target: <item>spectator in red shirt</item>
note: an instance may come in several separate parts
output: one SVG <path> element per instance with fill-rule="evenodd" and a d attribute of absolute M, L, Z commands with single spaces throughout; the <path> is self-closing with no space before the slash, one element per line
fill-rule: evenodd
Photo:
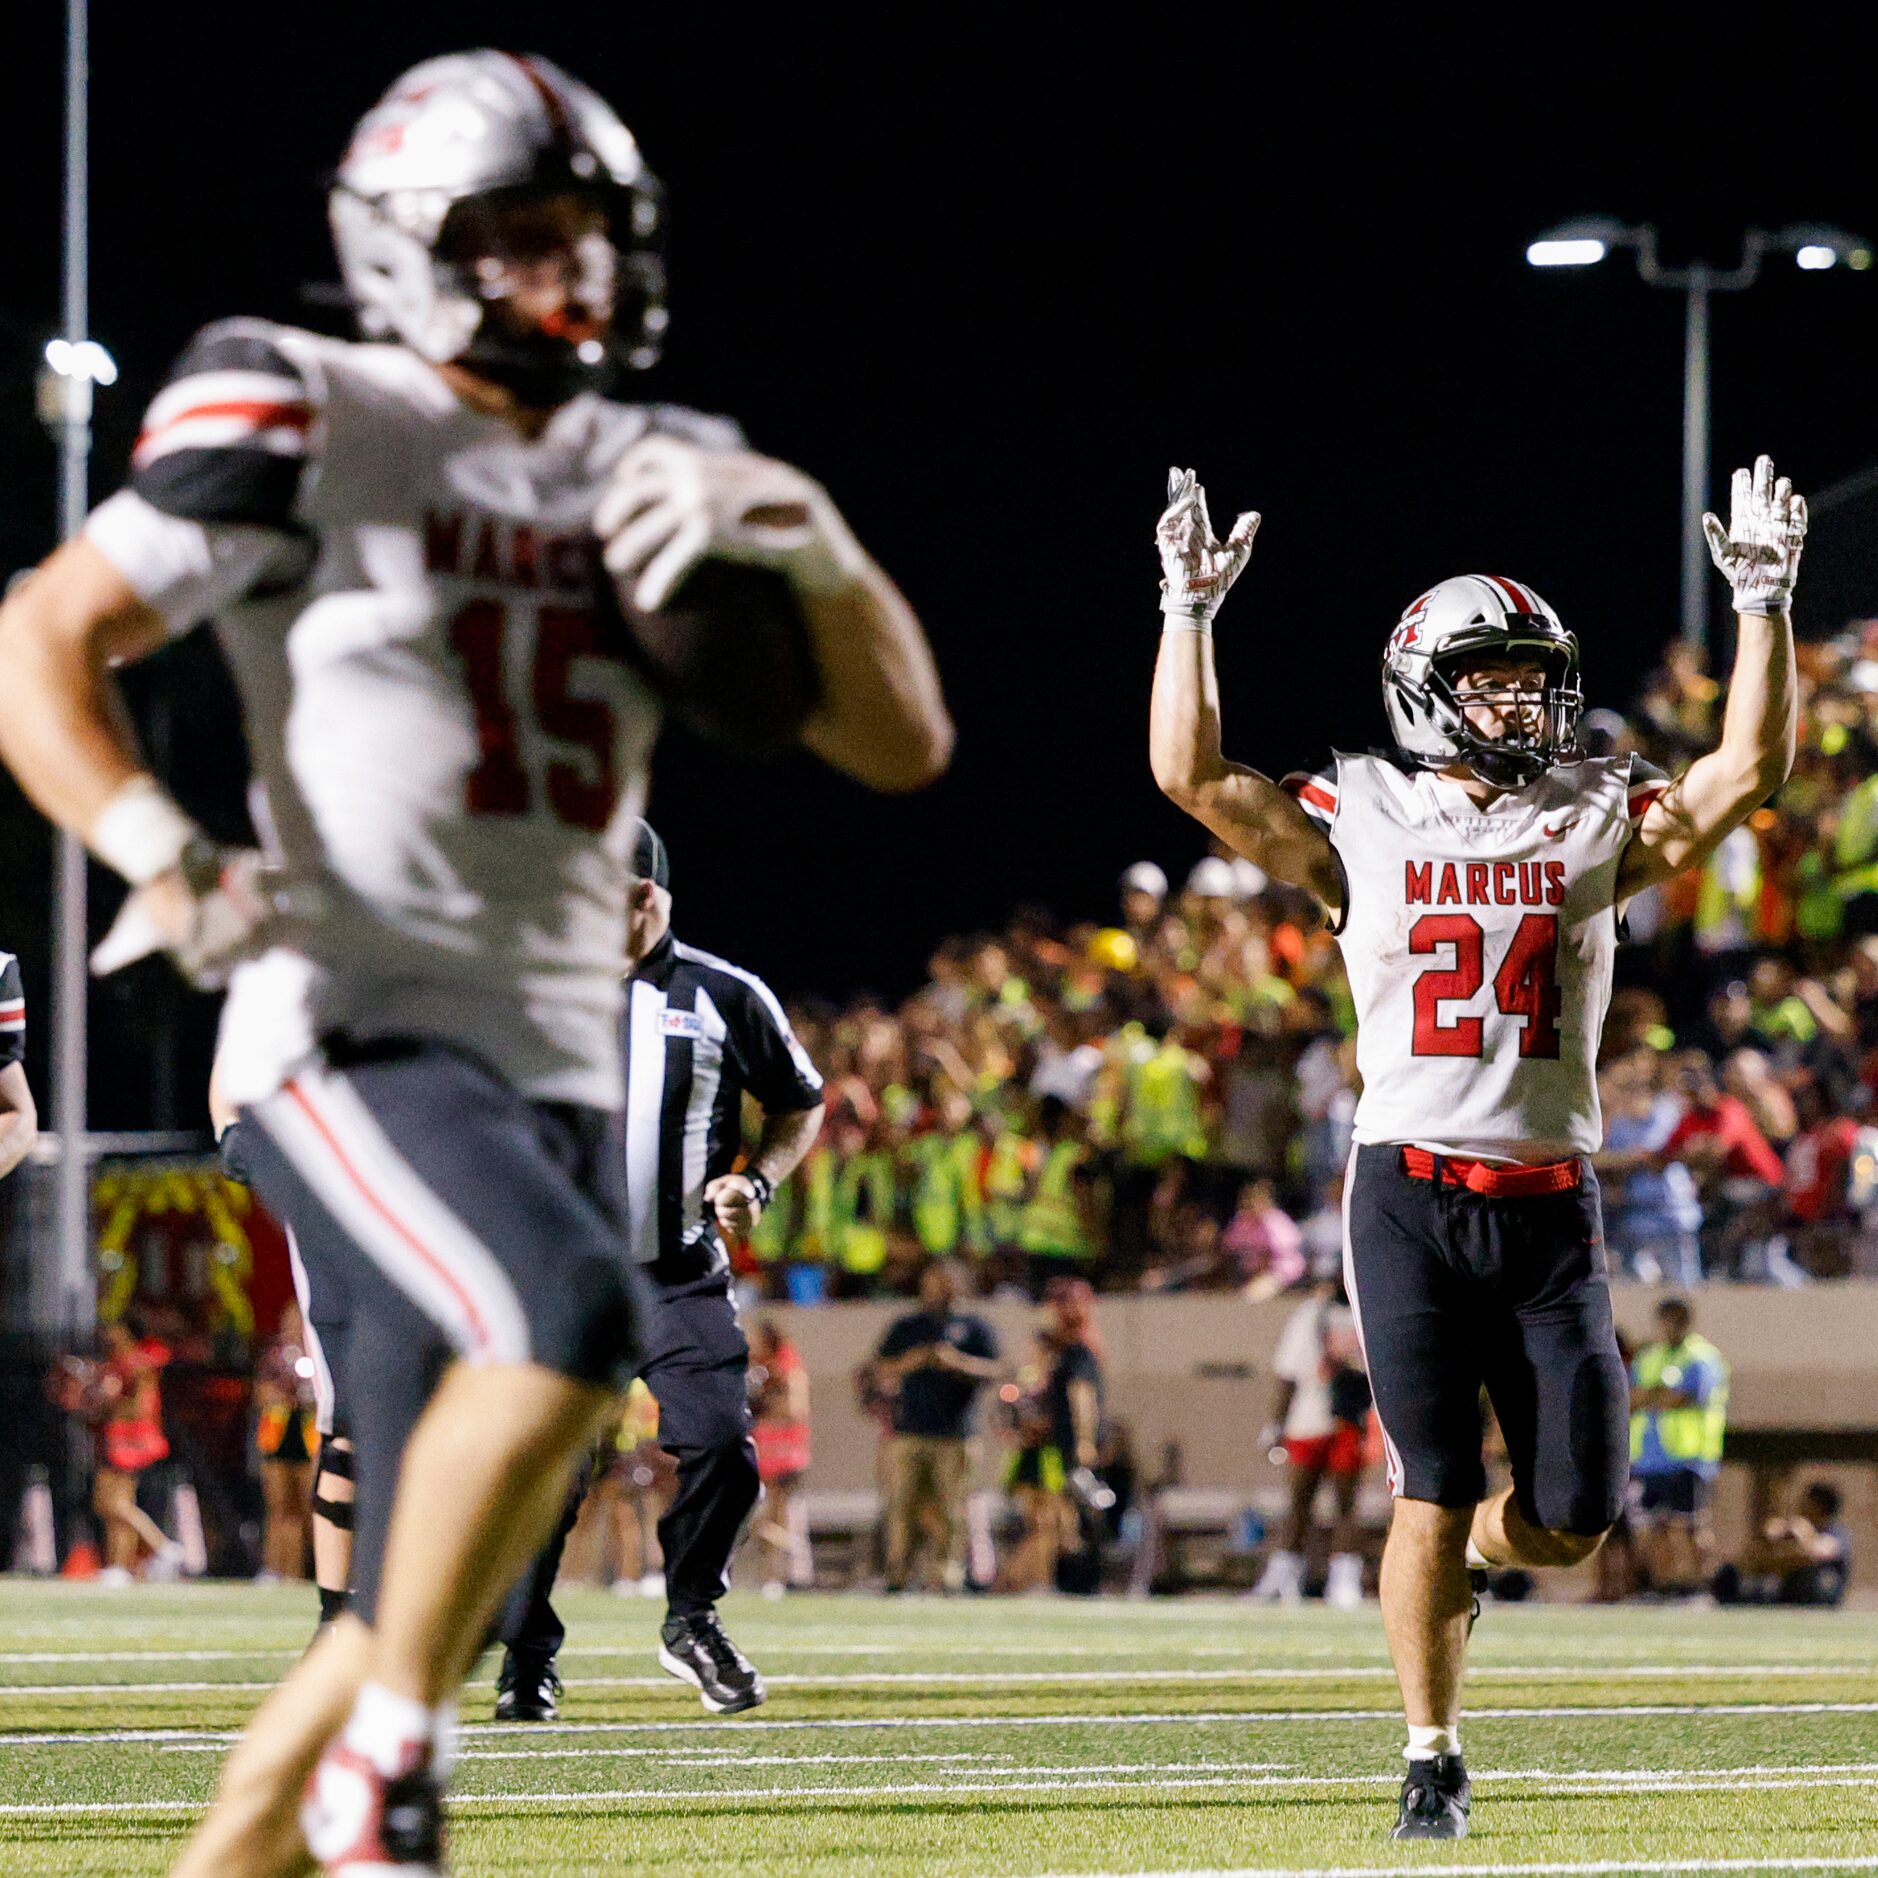
<path fill-rule="evenodd" d="M 1858 1138 L 1858 1123 L 1840 1111 L 1828 1084 L 1819 1078 L 1803 1074 L 1792 1091 L 1800 1128 L 1787 1154 L 1787 1210 L 1795 1261 L 1814 1278 L 1840 1277 L 1848 1274 L 1855 1222 L 1848 1200 L 1850 1169 Z"/>
<path fill-rule="evenodd" d="M 1706 1274 L 1790 1284 L 1805 1283 L 1805 1275 L 1790 1263 L 1780 1230 L 1785 1218 L 1786 1169 L 1740 1098 L 1722 1093 L 1708 1058 L 1692 1051 L 1681 1064 L 1676 1082 L 1687 1109 L 1659 1152 L 1663 1161 L 1682 1161 L 1694 1176 L 1704 1208 L 1703 1257 Z"/>

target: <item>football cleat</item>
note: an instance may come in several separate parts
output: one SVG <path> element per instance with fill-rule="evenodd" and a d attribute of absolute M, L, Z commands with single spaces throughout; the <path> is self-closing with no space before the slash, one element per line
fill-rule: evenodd
<path fill-rule="evenodd" d="M 554 1655 L 533 1651 L 508 1649 L 498 1678 L 495 1718 L 500 1721 L 548 1722 L 557 1719 L 562 1683 L 556 1671 Z"/>
<path fill-rule="evenodd" d="M 1402 1788 L 1398 1819 L 1390 1835 L 1393 1840 L 1456 1840 L 1468 1834 L 1472 1791 L 1460 1754 L 1412 1760 Z"/>
<path fill-rule="evenodd" d="M 329 1747 L 309 1780 L 299 1817 L 310 1853 L 332 1878 L 444 1878 L 442 1792 L 428 1742 L 412 1743 L 404 1765 L 387 1776 L 364 1754 L 341 1738 Z"/>
<path fill-rule="evenodd" d="M 767 1691 L 761 1675 L 728 1638 L 714 1610 L 695 1614 L 669 1615 L 662 1627 L 658 1659 L 661 1669 L 697 1688 L 704 1708 L 713 1714 L 733 1714 L 756 1707 L 766 1700 Z"/>

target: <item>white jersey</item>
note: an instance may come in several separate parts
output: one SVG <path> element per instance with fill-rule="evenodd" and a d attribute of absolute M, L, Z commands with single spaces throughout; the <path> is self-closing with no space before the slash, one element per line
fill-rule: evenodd
<path fill-rule="evenodd" d="M 721 448 L 740 441 L 727 421 L 582 395 L 560 409 L 533 442 L 460 401 L 433 367 L 401 347 L 351 343 L 242 320 L 204 329 L 149 410 L 128 487 L 93 512 L 86 534 L 177 633 L 212 617 L 240 694 L 252 762 L 254 818 L 297 914 L 270 953 L 237 969 L 224 1021 L 223 1078 L 231 1101 L 254 1102 L 277 1088 L 325 1037 L 433 1036 L 473 1049 L 528 1096 L 617 1108 L 622 1101 L 619 1031 L 629 844 L 660 711 L 625 659 L 625 636 L 607 600 L 590 516 L 610 471 L 628 446 L 655 429 Z"/>
<path fill-rule="evenodd" d="M 1623 756 L 1562 765 L 1482 809 L 1453 781 L 1376 756 L 1338 755 L 1330 772 L 1286 780 L 1301 804 L 1327 830 L 1345 879 L 1346 910 L 1338 935 L 1357 1013 L 1357 1056 L 1362 1089 L 1353 1127 L 1358 1143 L 1406 1143 L 1460 1155 L 1536 1162 L 1596 1151 L 1603 1143 L 1594 1064 L 1610 995 L 1617 928 L 1615 881 L 1624 846 L 1664 779 Z"/>

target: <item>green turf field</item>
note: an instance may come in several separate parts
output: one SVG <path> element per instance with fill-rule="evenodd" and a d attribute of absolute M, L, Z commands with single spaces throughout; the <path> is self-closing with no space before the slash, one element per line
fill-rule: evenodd
<path fill-rule="evenodd" d="M 495 1727 L 486 1682 L 469 1699 L 452 1834 L 459 1874 L 778 1873 L 1131 1874 L 1189 1870 L 1561 1872 L 1878 1869 L 1878 1616 L 1490 1607 L 1477 1635 L 1466 1746 L 1476 1785 L 1475 1833 L 1459 1847 L 1390 1847 L 1400 1733 L 1376 1614 L 1275 1613 L 1232 1603 L 931 1602 L 809 1596 L 780 1605 L 732 1599 L 729 1626 L 771 1677 L 771 1701 L 750 1717 L 714 1721 L 651 1664 L 657 1608 L 584 1591 L 570 1595 L 565 1720 L 549 1727 Z M 156 1873 L 213 1782 L 222 1746 L 307 1634 L 310 1593 L 209 1586 L 114 1591 L 0 1580 L 0 1875 Z"/>

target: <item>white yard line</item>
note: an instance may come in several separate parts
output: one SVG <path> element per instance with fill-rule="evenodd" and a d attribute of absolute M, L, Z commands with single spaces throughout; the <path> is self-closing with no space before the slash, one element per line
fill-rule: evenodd
<path fill-rule="evenodd" d="M 1300 1669 L 1256 1667 L 978 1671 L 892 1671 L 818 1674 L 780 1673 L 765 1677 L 771 1687 L 858 1688 L 902 1686 L 990 1687 L 1035 1685 L 1393 1680 L 1394 1671 L 1386 1665 L 1366 1665 L 1352 1669 L 1315 1667 Z M 1589 1681 L 1694 1678 L 1744 1681 L 1769 1676 L 1834 1676 L 1847 1679 L 1878 1674 L 1878 1666 L 1801 1665 L 1649 1665 L 1620 1669 L 1487 1665 L 1469 1671 L 1470 1680 Z M 0 1696 L 10 1697 L 263 1691 L 275 1686 L 268 1682 L 226 1680 L 131 1683 L 112 1682 L 44 1684 L 0 1683 Z M 670 1689 L 671 1679 L 664 1675 L 567 1677 L 568 1689 Z M 255 1660 L 250 1653 L 230 1653 L 228 1660 Z"/>
<path fill-rule="evenodd" d="M 529 1725 L 531 1735 L 614 1733 L 619 1734 L 784 1731 L 999 1729 L 1070 1726 L 1235 1725 L 1399 1721 L 1399 1708 L 1266 1710 L 1117 1713 L 1062 1713 L 1009 1716 L 920 1716 L 704 1719 L 692 1721 L 556 1722 Z M 1878 1713 L 1878 1702 L 1795 1702 L 1783 1703 L 1687 1705 L 1622 1705 L 1477 1708 L 1467 1711 L 1469 1720 L 1863 1714 Z M 238 1730 L 155 1728 L 0 1733 L 0 1748 L 235 1740 Z M 515 1724 L 471 1723 L 459 1730 L 464 1739 L 497 1734 L 512 1737 Z"/>
<path fill-rule="evenodd" d="M 1069 1672 L 888 1672 L 770 1678 L 776 1680 L 862 1685 L 899 1680 L 1085 1680 L 1166 1678 L 1196 1680 L 1331 1680 L 1393 1676 L 1387 1657 L 1373 1656 L 1362 1660 L 1288 1665 L 1263 1662 L 1242 1667 L 1088 1670 Z M 1469 1678 L 1550 1680 L 1610 1679 L 1739 1678 L 1760 1675 L 1878 1675 L 1878 1659 L 1852 1660 L 1836 1657 L 1808 1662 L 1667 1663 L 1566 1665 L 1485 1662 L 1469 1667 Z M 758 1652 L 789 1657 L 970 1655 L 975 1658 L 1037 1656 L 1068 1660 L 1149 1654 L 1169 1646 L 1161 1639 L 1135 1648 L 1121 1642 L 1107 1648 L 1037 1642 L 978 1641 L 804 1645 L 792 1639 L 768 1644 L 758 1635 Z M 22 1651 L 0 1652 L 0 1666 L 125 1663 L 183 1663 L 291 1661 L 304 1654 L 304 1641 L 290 1645 L 215 1649 Z M 650 1643 L 568 1644 L 561 1654 L 564 1661 L 648 1656 Z M 1259 1643 L 1176 1647 L 1184 1654 L 1220 1657 L 1264 1652 Z"/>
<path fill-rule="evenodd" d="M 1077 1878 L 1371 1878 L 1372 1874 L 1414 1873 L 1416 1878 L 1472 1878 L 1476 1874 L 1498 1875 L 1502 1878 L 1591 1878 L 1603 1874 L 1645 1874 L 1878 1870 L 1878 1854 L 1836 1857 L 1658 1860 L 1523 1863 L 1407 1864 L 1294 1868 L 1261 1867 L 1096 1874 L 1080 1874 Z"/>
<path fill-rule="evenodd" d="M 1135 1770 L 1150 1778 L 1064 1778 L 1074 1770 L 1055 1770 L 1055 1777 L 991 1781 L 911 1782 L 876 1785 L 732 1787 L 697 1790 L 622 1789 L 453 1795 L 451 1809 L 491 1806 L 518 1810 L 532 1807 L 687 1802 L 743 1802 L 752 1799 L 870 1801 L 896 1798 L 1080 1792 L 1170 1792 L 1208 1789 L 1395 1784 L 1400 1775 L 1308 1776 L 1231 1774 L 1164 1778 L 1151 1769 Z M 1494 1871 L 1546 1873 L 1707 1870 L 1842 1869 L 1878 1867 L 1878 1855 L 1869 1859 L 1772 1862 L 1761 1860 L 1643 1864 L 1616 1862 L 1574 1865 L 1415 1867 L 1415 1871 Z M 104 1813 L 159 1814 L 202 1810 L 207 1801 L 101 1801 L 0 1804 L 0 1817 L 30 1817 Z M 1654 1778 L 1617 1791 L 1714 1791 L 1713 1779 L 1677 1782 Z M 1866 1774 L 1853 1779 L 1829 1778 L 1797 1779 L 1768 1783 L 1789 1789 L 1872 1784 L 1878 1776 Z M 1341 1869 L 1356 1873 L 1401 1869 L 1372 1866 Z M 1531 1778 L 1566 1779 L 1568 1774 L 1544 1774 Z M 1025 1769 L 1024 1773 L 1051 1775 L 1053 1770 Z M 1255 1878 L 1258 1868 L 1246 1868 L 1242 1878 Z"/>

